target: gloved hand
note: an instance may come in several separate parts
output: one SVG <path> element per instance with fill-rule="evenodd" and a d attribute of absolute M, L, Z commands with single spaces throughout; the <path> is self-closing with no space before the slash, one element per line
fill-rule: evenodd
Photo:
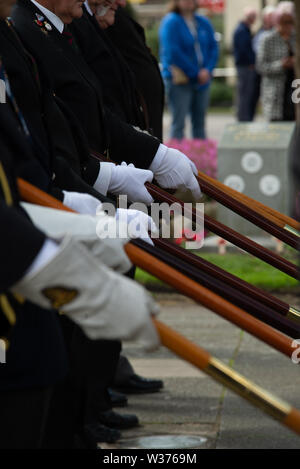
<path fill-rule="evenodd" d="M 75 211 L 82 214 L 87 214 L 95 216 L 97 211 L 101 208 L 101 203 L 98 199 L 88 194 L 74 192 L 64 191 L 63 190 L 64 196 L 63 204 Z"/>
<path fill-rule="evenodd" d="M 200 200 L 201 196 L 201 190 L 198 182 L 195 176 L 197 176 L 197 169 L 195 165 L 186 155 L 175 149 L 169 148 L 161 144 L 153 161 L 149 169 L 154 173 L 154 176 L 158 183 L 162 188 L 173 189 L 180 189 L 184 191 L 190 190 L 192 192 L 193 196 L 196 201 Z"/>
<path fill-rule="evenodd" d="M 76 214 L 30 204 L 22 202 L 22 205 L 35 225 L 50 237 L 57 238 L 61 238 L 68 234 L 86 246 L 92 252 L 96 259 L 102 262 L 109 267 L 121 273 L 125 273 L 129 271 L 131 264 L 124 250 L 124 245 L 128 243 L 131 239 L 142 239 L 152 245 L 154 245 L 148 234 L 148 230 L 154 235 L 158 230 L 152 218 L 143 212 L 135 210 L 117 209 L 116 217 L 110 217 L 103 212 L 98 211 L 98 215 L 94 217 L 87 215 Z"/>
<path fill-rule="evenodd" d="M 115 195 L 127 195 L 129 202 L 140 202 L 149 205 L 153 203 L 153 199 L 145 187 L 145 182 L 152 182 L 153 178 L 152 171 L 135 168 L 134 164 L 127 165 L 124 161 L 119 167 L 114 164 L 105 162 L 101 163 L 101 167 L 98 179 L 94 185 L 95 189 L 105 195 L 109 192 Z"/>
<path fill-rule="evenodd" d="M 154 247 L 154 245 L 148 233 L 149 231 L 153 234 L 158 233 L 158 229 L 153 219 L 145 213 L 141 211 L 129 209 L 117 209 L 116 218 L 121 227 L 127 226 L 128 234 L 131 239 L 141 239 Z"/>
<path fill-rule="evenodd" d="M 114 270 L 121 273 L 125 273 L 129 271 L 132 265 L 124 250 L 124 246 L 130 239 L 128 232 L 127 225 L 122 226 L 122 221 L 117 222 L 115 218 L 107 216 L 103 211 L 96 217 L 66 212 L 49 208 L 25 203 L 21 204 L 32 220 L 34 224 L 50 238 L 62 238 L 67 234 L 85 246 L 99 263 L 103 263 Z M 111 238 L 105 237 L 108 233 L 113 233 Z M 120 231 L 122 234 L 122 238 L 116 235 Z"/>
<path fill-rule="evenodd" d="M 141 339 L 148 350 L 159 346 L 159 339 L 151 320 L 151 315 L 158 313 L 158 307 L 142 287 L 126 277 L 119 275 L 97 261 L 84 245 L 66 236 L 62 242 L 58 252 L 39 269 L 24 276 L 11 290 L 43 308 L 51 309 L 53 308 L 65 314 L 82 328 L 86 335 L 91 339 L 122 340 Z"/>

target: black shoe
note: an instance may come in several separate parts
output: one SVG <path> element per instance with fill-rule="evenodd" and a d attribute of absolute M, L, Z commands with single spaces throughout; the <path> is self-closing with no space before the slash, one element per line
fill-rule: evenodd
<path fill-rule="evenodd" d="M 110 428 L 104 425 L 97 423 L 89 424 L 84 426 L 84 439 L 87 444 L 88 448 L 92 448 L 97 447 L 97 443 L 103 442 L 107 443 L 112 444 L 119 440 L 121 438 L 121 434 L 118 430 Z"/>
<path fill-rule="evenodd" d="M 122 415 L 117 413 L 112 410 L 109 410 L 104 412 L 100 412 L 97 414 L 99 423 L 108 427 L 122 429 L 127 429 L 132 428 L 138 426 L 139 422 L 137 416 L 129 414 Z"/>
<path fill-rule="evenodd" d="M 128 405 L 128 401 L 127 396 L 121 393 L 116 392 L 109 388 L 108 389 L 108 393 L 110 401 L 112 407 L 125 407 Z"/>
<path fill-rule="evenodd" d="M 114 386 L 117 390 L 126 394 L 140 394 L 153 393 L 157 392 L 163 388 L 163 381 L 159 380 L 154 380 L 145 378 L 135 374 L 130 376 L 127 381 L 118 386 Z"/>

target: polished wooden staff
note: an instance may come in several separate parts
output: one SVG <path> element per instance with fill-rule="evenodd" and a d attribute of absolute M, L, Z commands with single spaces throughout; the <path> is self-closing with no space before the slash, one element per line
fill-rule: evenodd
<path fill-rule="evenodd" d="M 199 179 L 200 184 L 204 181 L 211 184 L 215 187 L 239 201 L 247 206 L 252 208 L 269 219 L 271 221 L 278 224 L 282 228 L 288 231 L 290 231 L 299 236 L 300 230 L 300 223 L 288 216 L 283 214 L 272 208 L 267 206 L 256 200 L 227 186 L 219 181 L 199 171 Z"/>
<path fill-rule="evenodd" d="M 179 356 L 192 364 L 251 403 L 295 432 L 300 434 L 300 412 L 288 404 L 273 396 L 261 388 L 246 379 L 218 360 L 214 358 L 207 352 L 194 344 L 156 319 L 152 319 L 160 337 L 162 344 Z M 195 298 L 199 296 L 196 292 L 199 286 L 194 282 L 190 281 L 188 285 L 184 286 L 186 278 L 172 269 L 166 269 L 166 265 L 131 244 L 127 244 L 126 251 L 133 263 L 164 280 L 174 286 L 180 285 L 179 290 Z M 28 202 L 61 210 L 73 212 L 57 200 L 26 182 L 19 179 L 18 186 L 22 199 Z M 277 343 L 276 348 L 289 356 L 292 352 L 288 339 L 265 326 L 261 332 L 267 343 L 272 342 L 276 336 Z M 207 290 L 214 304 L 221 306 L 223 301 Z M 255 329 L 259 322 L 251 318 L 250 323 Z M 228 303 L 225 308 L 236 308 Z"/>
<path fill-rule="evenodd" d="M 296 279 L 299 279 L 299 272 L 297 266 L 286 260 L 277 254 L 261 246 L 257 243 L 229 228 L 205 214 L 204 217 L 204 223 L 206 228 L 210 231 L 214 233 L 245 251 L 257 257 L 290 276 Z M 182 206 L 185 210 L 187 217 L 189 214 L 196 223 L 197 215 L 197 211 L 194 209 L 190 210 L 185 206 L 184 202 L 176 198 L 170 194 L 154 185 L 146 182 L 146 186 L 149 192 L 156 201 L 165 202 L 171 205 L 176 203 Z M 102 155 L 92 150 L 91 155 L 92 156 L 101 161 L 107 161 L 107 159 Z"/>
<path fill-rule="evenodd" d="M 187 277 L 195 281 L 200 285 L 212 291 L 226 300 L 232 303 L 248 313 L 286 335 L 295 339 L 300 338 L 300 325 L 288 319 L 261 302 L 254 296 L 250 296 L 242 292 L 238 289 L 230 286 L 221 279 L 216 277 L 215 275 L 209 274 L 195 267 L 190 263 L 183 260 L 176 254 L 168 252 L 164 249 L 157 247 L 157 241 L 155 248 L 140 240 L 136 240 L 131 242 L 140 247 L 146 252 L 183 274 Z"/>
<path fill-rule="evenodd" d="M 255 256 L 292 277 L 298 280 L 299 278 L 299 271 L 297 266 L 275 253 L 274 253 L 255 242 L 240 234 L 230 228 L 215 220 L 207 215 L 204 215 L 204 224 L 206 228 L 226 240 L 237 246 L 243 250 Z M 169 205 L 178 204 L 184 209 L 185 216 L 190 216 L 195 223 L 197 222 L 197 210 L 194 208 L 190 209 L 185 203 L 163 190 L 152 184 L 146 183 L 146 186 L 149 192 L 156 201 L 169 203 Z"/>
<path fill-rule="evenodd" d="M 289 357 L 291 357 L 294 351 L 292 340 L 252 316 L 229 302 L 221 298 L 209 290 L 201 286 L 196 282 L 188 278 L 180 272 L 168 266 L 164 263 L 131 243 L 128 243 L 125 248 L 128 256 L 135 265 L 145 270 L 189 297 L 200 303 L 269 345 Z M 21 196 L 23 200 L 31 203 L 66 211 L 73 211 L 64 206 L 61 202 L 26 182 L 22 180 L 18 180 L 18 185 Z"/>
<path fill-rule="evenodd" d="M 241 292 L 250 297 L 254 298 L 258 301 L 267 306 L 272 310 L 287 318 L 300 324 L 300 311 L 265 291 L 229 273 L 191 252 L 176 245 L 168 240 L 162 239 L 153 239 L 156 246 L 161 247 L 164 251 L 174 255 L 175 257 L 184 261 L 190 266 L 192 266 L 210 275 L 215 279 L 218 279 L 235 289 L 237 292 Z"/>
<path fill-rule="evenodd" d="M 271 220 L 271 217 L 263 215 L 249 205 L 237 200 L 231 196 L 200 177 L 197 178 L 201 186 L 202 191 L 207 195 L 244 218 L 285 243 L 298 250 L 300 243 L 299 237 L 281 227 L 275 220 Z"/>
<path fill-rule="evenodd" d="M 194 344 L 189 341 L 184 337 L 157 320 L 153 320 L 160 336 L 162 344 L 178 356 L 196 367 L 223 385 L 242 397 L 246 400 L 298 434 L 300 434 L 300 414 L 299 410 L 280 400 L 263 389 L 242 376 L 231 368 L 212 356 L 205 350 Z"/>

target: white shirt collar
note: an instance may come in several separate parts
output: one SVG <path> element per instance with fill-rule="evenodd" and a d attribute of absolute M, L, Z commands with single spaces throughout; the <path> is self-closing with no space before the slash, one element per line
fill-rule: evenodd
<path fill-rule="evenodd" d="M 62 20 L 56 15 L 52 12 L 43 6 L 38 3 L 37 1 L 33 0 L 31 0 L 31 1 L 34 5 L 38 7 L 38 8 L 47 18 L 60 33 L 62 33 L 64 29 L 64 24 Z"/>
<path fill-rule="evenodd" d="M 93 13 L 90 8 L 88 1 L 86 0 L 84 3 L 85 6 L 88 12 L 92 17 L 93 15 Z"/>

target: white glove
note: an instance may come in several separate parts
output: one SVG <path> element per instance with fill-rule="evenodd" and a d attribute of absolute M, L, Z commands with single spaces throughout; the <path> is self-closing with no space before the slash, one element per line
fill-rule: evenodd
<path fill-rule="evenodd" d="M 64 196 L 63 204 L 75 211 L 82 214 L 96 215 L 97 210 L 99 210 L 101 206 L 101 202 L 98 199 L 88 194 L 74 192 L 64 191 L 63 190 Z"/>
<path fill-rule="evenodd" d="M 124 340 L 141 339 L 146 349 L 153 349 L 158 346 L 159 342 L 158 336 L 151 320 L 151 315 L 158 312 L 158 307 L 142 287 L 131 280 L 114 272 L 105 266 L 98 263 L 94 257 L 83 244 L 67 237 L 63 241 L 58 252 L 49 261 L 46 265 L 30 274 L 25 275 L 11 290 L 43 308 L 56 309 L 70 317 L 73 321 L 79 325 L 90 339 Z"/>
<path fill-rule="evenodd" d="M 195 176 L 197 176 L 197 169 L 195 165 L 186 155 L 175 149 L 169 148 L 161 144 L 154 159 L 149 169 L 153 172 L 156 180 L 162 188 L 173 189 L 180 189 L 185 191 L 189 190 L 192 192 L 193 196 L 196 201 L 201 198 L 201 190 L 198 182 Z"/>
<path fill-rule="evenodd" d="M 114 165 L 116 164 L 104 162 L 100 167 L 100 172 L 97 180 L 94 185 L 94 188 L 105 195 L 109 192 L 115 195 L 127 195 L 130 202 L 139 202 L 150 206 L 153 201 L 153 199 L 145 187 L 145 182 L 152 182 L 153 178 L 153 173 L 149 170 L 145 170 L 137 168 L 132 164 L 128 165 L 124 162 L 119 166 Z"/>
<path fill-rule="evenodd" d="M 131 239 L 141 239 L 153 246 L 154 245 L 148 233 L 150 231 L 152 235 L 158 233 L 158 229 L 153 219 L 145 213 L 141 211 L 129 209 L 117 209 L 116 218 L 118 223 L 121 223 L 121 227 L 126 226 L 128 234 Z M 119 231 L 119 237 L 121 234 Z"/>
<path fill-rule="evenodd" d="M 129 271 L 132 265 L 124 250 L 124 246 L 129 240 L 127 225 L 123 226 L 121 221 L 117 223 L 116 218 L 107 216 L 104 212 L 100 213 L 96 218 L 89 215 L 76 214 L 39 206 L 26 203 L 22 203 L 22 205 L 35 225 L 50 238 L 62 238 L 66 235 L 70 235 L 74 239 L 87 247 L 95 259 L 116 271 L 121 273 L 125 273 Z M 110 232 L 115 236 L 109 238 L 101 235 Z M 122 238 L 115 235 L 118 231 L 122 231 Z"/>

